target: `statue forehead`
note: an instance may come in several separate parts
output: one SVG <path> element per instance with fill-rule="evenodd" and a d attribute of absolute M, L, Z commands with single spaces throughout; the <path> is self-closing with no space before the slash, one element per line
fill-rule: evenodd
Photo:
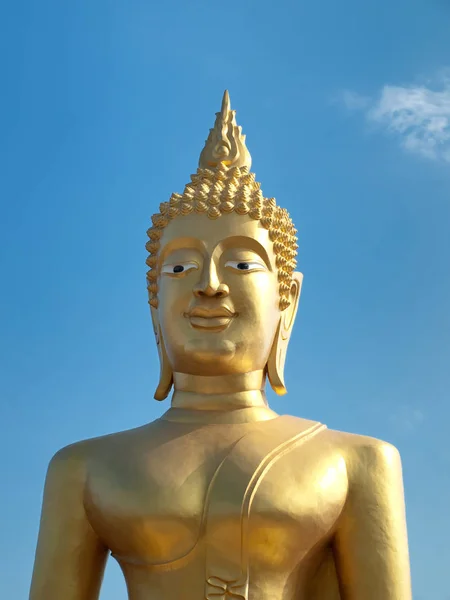
<path fill-rule="evenodd" d="M 271 253 L 273 245 L 269 238 L 269 234 L 259 221 L 252 219 L 247 215 L 240 215 L 236 213 L 225 214 L 216 219 L 211 219 L 205 214 L 192 213 L 188 215 L 175 218 L 165 227 L 161 240 L 161 251 L 169 244 L 176 247 L 178 240 L 183 247 L 183 240 L 190 238 L 196 239 L 209 249 L 213 249 L 217 245 L 233 238 L 248 238 L 257 242 L 265 248 L 266 252 Z M 242 241 L 236 239 L 236 245 L 241 245 Z"/>

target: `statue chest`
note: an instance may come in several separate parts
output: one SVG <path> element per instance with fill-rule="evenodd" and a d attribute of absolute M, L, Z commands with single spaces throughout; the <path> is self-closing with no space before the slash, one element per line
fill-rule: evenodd
<path fill-rule="evenodd" d="M 154 439 L 148 444 L 140 443 L 113 453 L 93 469 L 89 481 L 87 508 L 92 525 L 119 560 L 155 567 L 170 564 L 173 568 L 207 549 L 209 562 L 226 566 L 224 570 L 238 569 L 241 562 L 247 560 L 261 568 L 276 569 L 292 569 L 312 548 L 329 534 L 343 506 L 347 488 L 345 469 L 341 458 L 326 441 L 326 435 L 319 433 L 288 447 L 284 447 L 290 438 L 276 442 L 261 428 L 257 436 L 247 427 L 238 426 L 226 427 L 215 426 L 198 429 Z"/>

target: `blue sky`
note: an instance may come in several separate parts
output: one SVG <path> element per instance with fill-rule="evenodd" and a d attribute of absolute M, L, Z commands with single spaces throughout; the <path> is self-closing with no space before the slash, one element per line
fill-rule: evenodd
<path fill-rule="evenodd" d="M 45 467 L 55 450 L 74 441 L 139 425 L 158 417 L 167 407 L 152 400 L 158 370 L 145 291 L 145 234 L 152 212 L 175 191 L 181 192 L 195 166 L 226 86 L 253 157 L 253 168 L 266 196 L 273 196 L 290 211 L 299 231 L 299 265 L 306 278 L 287 368 L 288 397 L 269 397 L 276 411 L 322 420 L 331 427 L 374 436 L 395 443 L 403 456 L 412 570 L 415 600 L 448 600 L 450 467 L 449 433 L 450 347 L 450 5 L 444 0 L 277 2 L 178 2 L 15 0 L 0 8 L 1 82 L 0 108 L 1 234 L 0 354 L 1 476 L 5 488 L 1 496 L 0 598 L 26 598 L 35 548 Z M 110 561 L 101 600 L 125 600 L 126 593 L 119 569 Z"/>

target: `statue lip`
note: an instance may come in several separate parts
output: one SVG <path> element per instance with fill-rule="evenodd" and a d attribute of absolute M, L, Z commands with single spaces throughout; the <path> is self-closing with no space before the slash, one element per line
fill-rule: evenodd
<path fill-rule="evenodd" d="M 212 309 L 198 306 L 191 309 L 186 315 L 188 318 L 197 317 L 205 319 L 228 318 L 232 318 L 236 316 L 236 313 L 230 310 L 228 307 L 224 306 Z"/>
<path fill-rule="evenodd" d="M 220 331 L 225 329 L 236 315 L 236 314 L 227 307 L 223 306 L 212 309 L 198 306 L 191 309 L 185 316 L 189 319 L 191 326 L 197 329 L 206 329 L 210 331 Z"/>

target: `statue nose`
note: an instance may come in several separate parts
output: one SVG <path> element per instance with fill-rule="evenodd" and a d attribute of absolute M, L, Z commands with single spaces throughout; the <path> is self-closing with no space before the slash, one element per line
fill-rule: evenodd
<path fill-rule="evenodd" d="M 209 284 L 204 285 L 200 284 L 194 287 L 194 295 L 198 297 L 224 297 L 228 296 L 229 292 L 229 287 L 225 284 L 221 283 L 216 286 Z"/>
<path fill-rule="evenodd" d="M 226 297 L 229 293 L 229 287 L 224 283 L 220 283 L 217 273 L 216 268 L 212 260 L 207 264 L 205 264 L 201 279 L 198 284 L 195 285 L 193 291 L 195 296 L 200 297 Z"/>

